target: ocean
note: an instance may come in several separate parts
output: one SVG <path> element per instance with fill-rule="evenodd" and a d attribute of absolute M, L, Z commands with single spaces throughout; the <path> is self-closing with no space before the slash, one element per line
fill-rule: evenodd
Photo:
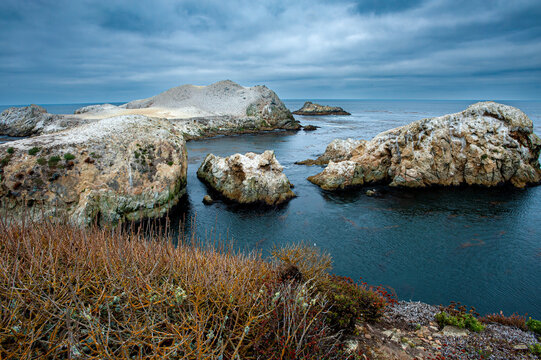
<path fill-rule="evenodd" d="M 541 186 L 519 189 L 504 187 L 491 189 L 477 188 L 445 188 L 416 190 L 386 189 L 382 197 L 368 197 L 362 189 L 341 193 L 326 192 L 305 179 L 321 171 L 322 167 L 295 165 L 296 161 L 317 157 L 334 138 L 348 138 L 369 139 L 380 132 L 420 119 L 461 111 L 474 101 L 318 100 L 318 103 L 340 106 L 353 114 L 349 116 L 296 117 L 303 125 L 310 124 L 321 127 L 315 132 L 298 132 L 280 131 L 255 135 L 227 136 L 188 142 L 188 194 L 169 216 L 175 228 L 182 219 L 195 219 L 186 227 L 205 241 L 233 243 L 237 249 L 262 251 L 266 256 L 275 247 L 299 241 L 332 254 L 333 272 L 378 285 L 393 287 L 400 299 L 418 300 L 437 305 L 456 301 L 473 306 L 482 314 L 502 311 L 506 314 L 517 312 L 541 319 Z M 261 152 L 268 149 L 274 150 L 298 196 L 282 207 L 269 209 L 245 208 L 218 201 L 209 207 L 201 202 L 208 189 L 196 177 L 197 168 L 209 152 L 223 157 L 239 152 Z M 536 134 L 541 135 L 541 101 L 498 101 L 520 108 L 533 120 Z M 70 113 L 77 108 L 88 104 L 44 105 L 51 113 Z M 300 109 L 305 100 L 284 100 L 290 110 Z"/>

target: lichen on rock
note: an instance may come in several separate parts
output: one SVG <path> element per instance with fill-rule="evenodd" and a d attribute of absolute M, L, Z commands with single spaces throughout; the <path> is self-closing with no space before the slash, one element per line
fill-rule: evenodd
<path fill-rule="evenodd" d="M 95 221 L 104 224 L 114 224 L 126 220 L 139 220 L 144 218 L 161 216 L 185 194 L 187 162 L 185 142 L 180 133 L 168 121 L 136 115 L 130 115 L 104 119 L 69 130 L 15 141 L 0 145 L 0 155 L 6 153 L 9 146 L 14 149 L 7 164 L 1 168 L 0 197 L 3 206 L 15 214 L 30 210 L 37 216 L 66 216 L 71 222 L 81 225 L 87 225 Z M 39 151 L 31 152 L 36 147 Z"/>
<path fill-rule="evenodd" d="M 381 183 L 399 187 L 411 187 L 472 185 L 491 186 L 510 184 L 516 187 L 537 184 L 541 181 L 541 172 L 539 164 L 539 154 L 541 150 L 541 140 L 533 132 L 533 125 L 530 119 L 520 110 L 510 106 L 491 102 L 481 102 L 472 105 L 462 112 L 434 118 L 420 120 L 382 133 L 355 148 L 348 160 L 337 162 L 330 161 L 326 169 L 319 174 L 307 178 L 312 182 L 327 190 L 343 189 L 364 184 Z"/>
<path fill-rule="evenodd" d="M 277 205 L 287 201 L 296 195 L 291 191 L 291 185 L 283 170 L 276 158 L 273 151 L 268 150 L 261 154 L 250 153 L 242 154 L 235 154 L 228 157 L 219 157 L 209 153 L 197 171 L 197 176 L 215 190 L 222 194 L 226 199 L 243 204 L 263 203 L 269 205 Z"/>

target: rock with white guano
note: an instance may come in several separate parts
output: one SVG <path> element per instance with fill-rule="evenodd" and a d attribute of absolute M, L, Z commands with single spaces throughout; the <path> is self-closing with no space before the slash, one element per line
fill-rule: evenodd
<path fill-rule="evenodd" d="M 101 224 L 114 224 L 126 220 L 137 220 L 161 216 L 185 194 L 187 162 L 185 142 L 180 132 L 168 121 L 136 115 L 128 115 L 104 119 L 69 130 L 15 141 L 0 145 L 0 158 L 5 159 L 1 164 L 0 199 L 4 209 L 8 209 L 10 214 L 16 216 L 28 211 L 39 217 L 44 216 L 65 217 L 74 224 L 87 225 L 95 221 Z"/>
<path fill-rule="evenodd" d="M 269 205 L 277 205 L 285 202 L 294 197 L 289 180 L 283 172 L 283 168 L 276 159 L 273 151 L 268 150 L 261 154 L 252 153 L 240 154 L 235 154 L 228 157 L 219 157 L 212 154 L 207 155 L 197 172 L 198 177 L 229 200 L 243 204 L 263 203 Z"/>
<path fill-rule="evenodd" d="M 347 160 L 335 162 L 331 161 L 323 172 L 307 179 L 327 190 L 343 189 L 364 184 L 381 183 L 399 187 L 409 187 L 478 185 L 490 187 L 508 183 L 518 188 L 541 183 L 541 171 L 539 163 L 539 156 L 541 149 L 541 140 L 534 134 L 532 121 L 519 109 L 494 102 L 481 102 L 472 105 L 462 112 L 418 121 L 381 133 L 371 140 L 360 145 L 352 151 L 352 156 Z"/>

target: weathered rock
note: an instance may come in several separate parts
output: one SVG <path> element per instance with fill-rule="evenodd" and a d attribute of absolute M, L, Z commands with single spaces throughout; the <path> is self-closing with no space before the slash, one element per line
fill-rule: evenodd
<path fill-rule="evenodd" d="M 14 107 L 4 110 L 0 115 L 0 135 L 5 135 L 17 137 L 23 137 L 46 133 L 50 133 L 62 130 L 79 125 L 83 123 L 78 119 L 67 116 L 52 114 L 47 113 L 46 109 L 37 105 L 31 105 L 24 107 Z"/>
<path fill-rule="evenodd" d="M 197 176 L 228 199 L 242 204 L 259 203 L 264 203 L 268 205 L 276 205 L 284 202 L 295 196 L 290 187 L 290 183 L 283 171 L 282 167 L 277 160 L 273 151 L 268 150 L 261 154 L 250 153 L 243 154 L 235 154 L 224 158 L 209 154 L 198 169 Z"/>
<path fill-rule="evenodd" d="M 345 160 L 349 160 L 354 154 L 358 154 L 359 147 L 367 141 L 363 140 L 356 140 L 349 138 L 344 140 L 342 139 L 336 139 L 331 142 L 327 147 L 323 155 L 322 155 L 315 160 L 310 159 L 302 161 L 296 162 L 296 164 L 305 165 L 325 165 L 332 161 L 336 162 Z"/>
<path fill-rule="evenodd" d="M 539 164 L 539 154 L 541 150 L 541 139 L 534 134 L 532 121 L 521 111 L 513 107 L 492 102 L 480 102 L 472 105 L 462 112 L 434 118 L 420 120 L 398 128 L 381 133 L 369 141 L 358 146 L 349 160 L 337 162 L 330 161 L 326 169 L 318 174 L 307 179 L 327 190 L 342 189 L 362 184 L 379 183 L 402 187 L 423 187 L 435 185 L 451 186 L 466 185 L 494 186 L 508 183 L 518 187 L 539 183 L 541 179 L 541 170 Z"/>
<path fill-rule="evenodd" d="M 211 196 L 207 194 L 207 195 L 204 196 L 202 202 L 207 205 L 211 205 L 213 202 L 213 200 Z"/>
<path fill-rule="evenodd" d="M 318 115 L 352 115 L 340 107 L 335 107 L 324 105 L 320 105 L 315 103 L 309 102 L 305 102 L 302 108 L 293 112 L 293 114 L 300 115 L 307 115 L 311 116 Z"/>
<path fill-rule="evenodd" d="M 96 220 L 100 223 L 114 224 L 124 220 L 135 220 L 162 215 L 185 194 L 187 162 L 185 142 L 181 134 L 168 121 L 131 115 L 109 118 L 61 132 L 19 140 L 0 145 L 0 157 L 8 160 L 2 162 L 0 189 L 0 200 L 11 214 L 20 214 L 26 209 L 35 209 L 35 216 L 67 216 L 73 223 L 87 225 Z M 8 148 L 13 148 L 12 154 L 8 154 Z"/>
<path fill-rule="evenodd" d="M 73 114 L 95 113 L 101 113 L 105 112 L 116 111 L 120 109 L 119 107 L 111 104 L 100 104 L 96 105 L 91 105 L 80 108 L 75 110 Z"/>
<path fill-rule="evenodd" d="M 305 131 L 314 131 L 318 129 L 319 127 L 320 126 L 310 125 L 307 125 L 302 127 L 302 129 Z"/>
<path fill-rule="evenodd" d="M 173 88 L 150 98 L 130 102 L 126 105 L 126 109 L 167 109 L 171 116 L 162 116 L 170 119 L 184 132 L 188 135 L 194 137 L 233 133 L 252 132 L 263 130 L 282 129 L 300 129 L 300 125 L 276 94 L 265 86 L 244 87 L 229 80 L 225 80 L 206 86 L 185 85 Z M 187 113 L 191 116 L 180 116 Z"/>
<path fill-rule="evenodd" d="M 459 337 L 468 336 L 469 332 L 467 329 L 465 329 L 450 325 L 447 325 L 443 328 L 442 333 L 444 336 L 448 336 Z"/>

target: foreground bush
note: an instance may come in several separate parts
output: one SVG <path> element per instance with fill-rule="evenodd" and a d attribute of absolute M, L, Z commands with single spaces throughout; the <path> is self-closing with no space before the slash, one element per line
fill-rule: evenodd
<path fill-rule="evenodd" d="M 475 315 L 479 316 L 478 315 L 473 307 L 469 310 L 464 306 L 459 303 L 450 302 L 452 303 L 446 307 L 440 307 L 440 313 L 436 314 L 435 317 L 436 322 L 442 327 L 446 325 L 450 325 L 462 328 L 468 329 L 475 332 L 480 332 L 484 330 L 484 327 Z"/>
<path fill-rule="evenodd" d="M 253 358 L 270 351 L 277 354 L 276 358 L 331 358 L 336 355 L 337 335 L 330 332 L 325 322 L 326 306 L 324 298 L 309 290 L 306 284 L 298 285 L 278 281 L 278 266 L 263 260 L 259 254 L 239 254 L 232 251 L 220 252 L 214 248 L 181 244 L 174 246 L 168 237 L 158 237 L 148 240 L 137 234 L 93 228 L 85 230 L 49 223 L 22 225 L 9 225 L 0 221 L 0 359 L 59 358 L 203 358 L 216 359 Z"/>
<path fill-rule="evenodd" d="M 520 329 L 524 331 L 528 330 L 526 323 L 526 318 L 523 316 L 517 314 L 513 314 L 509 316 L 505 316 L 501 310 L 499 314 L 488 314 L 478 319 L 483 323 L 496 323 L 501 324 L 507 326 L 512 326 Z"/>
<path fill-rule="evenodd" d="M 66 225 L 49 223 L 9 224 L 2 218 L 0 224 L 0 359 L 69 358 L 122 359 L 126 358 L 209 359 L 323 359 L 346 358 L 341 349 L 342 333 L 335 325 L 348 316 L 352 317 L 349 327 L 357 320 L 375 320 L 380 316 L 386 303 L 379 293 L 340 278 L 329 276 L 330 259 L 327 255 L 318 256 L 314 249 L 301 250 L 294 246 L 276 252 L 275 262 L 264 260 L 258 253 L 245 254 L 199 245 L 190 245 L 181 241 L 176 247 L 168 236 L 144 236 L 136 232 L 92 228 L 83 230 Z"/>

